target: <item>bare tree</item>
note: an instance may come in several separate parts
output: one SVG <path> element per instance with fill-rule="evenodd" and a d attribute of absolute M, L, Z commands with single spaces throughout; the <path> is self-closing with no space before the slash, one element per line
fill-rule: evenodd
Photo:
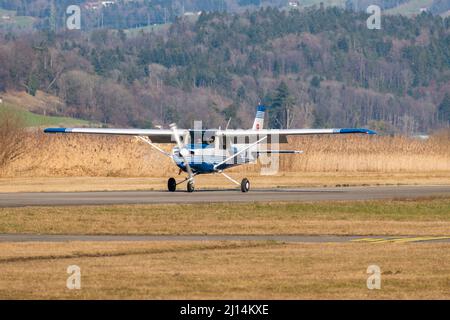
<path fill-rule="evenodd" d="M 13 161 L 21 156 L 25 151 L 26 142 L 25 140 L 26 136 L 23 118 L 15 112 L 7 109 L 0 109 L 0 169 L 2 169 Z"/>

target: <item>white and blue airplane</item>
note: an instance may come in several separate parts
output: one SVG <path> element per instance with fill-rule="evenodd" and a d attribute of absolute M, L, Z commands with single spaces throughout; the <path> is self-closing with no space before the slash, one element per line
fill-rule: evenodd
<path fill-rule="evenodd" d="M 194 192 L 194 179 L 196 175 L 220 173 L 235 184 L 239 185 L 242 192 L 248 192 L 250 188 L 250 181 L 245 177 L 240 183 L 223 172 L 227 169 L 239 165 L 256 162 L 261 155 L 296 154 L 301 154 L 303 151 L 289 150 L 278 150 L 278 143 L 288 143 L 287 136 L 335 134 L 376 134 L 373 130 L 355 128 L 347 129 L 263 129 L 265 112 L 265 106 L 259 105 L 252 129 L 248 130 L 236 129 L 214 129 L 210 130 L 198 129 L 178 129 L 175 124 L 171 124 L 169 129 L 124 129 L 102 128 L 48 128 L 43 131 L 47 133 L 96 134 L 134 136 L 148 144 L 153 148 L 173 160 L 180 170 L 180 174 L 184 171 L 188 176 L 183 180 L 177 182 L 172 176 L 168 181 L 168 191 L 175 192 L 178 185 L 187 181 L 187 192 Z M 165 151 L 157 145 L 163 143 L 176 144 L 171 153 Z M 268 144 L 272 147 L 267 149 Z"/>

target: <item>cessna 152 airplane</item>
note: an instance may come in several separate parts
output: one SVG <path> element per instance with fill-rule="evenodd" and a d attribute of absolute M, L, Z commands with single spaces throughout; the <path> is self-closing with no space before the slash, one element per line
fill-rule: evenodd
<path fill-rule="evenodd" d="M 175 192 L 178 185 L 187 181 L 187 192 L 194 192 L 194 179 L 196 175 L 205 174 L 220 173 L 232 182 L 240 186 L 242 192 L 248 192 L 250 188 L 250 181 L 246 177 L 240 183 L 223 172 L 227 169 L 234 166 L 255 162 L 263 154 L 301 154 L 303 151 L 289 150 L 278 150 L 278 143 L 287 143 L 287 136 L 306 135 L 337 134 L 376 134 L 376 132 L 366 129 L 263 129 L 265 111 L 265 107 L 261 105 L 257 109 L 256 117 L 252 129 L 248 130 L 236 129 L 215 130 L 193 129 L 178 129 L 175 124 L 171 124 L 169 129 L 128 129 L 82 128 L 49 128 L 44 130 L 45 133 L 101 134 L 110 135 L 123 135 L 134 136 L 148 144 L 153 148 L 173 160 L 180 169 L 180 173 L 185 172 L 188 176 L 183 180 L 178 182 L 173 177 L 168 180 L 168 191 Z M 171 153 L 165 151 L 156 144 L 167 143 L 176 144 Z M 268 144 L 271 148 L 267 149 Z"/>

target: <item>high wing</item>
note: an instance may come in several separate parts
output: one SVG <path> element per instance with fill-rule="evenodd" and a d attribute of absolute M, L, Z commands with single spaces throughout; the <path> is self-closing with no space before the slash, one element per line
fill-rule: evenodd
<path fill-rule="evenodd" d="M 269 136 L 271 141 L 277 141 L 280 143 L 287 143 L 287 136 L 314 135 L 344 134 L 367 134 L 371 135 L 376 134 L 376 132 L 368 129 L 354 128 L 342 128 L 340 129 L 273 129 L 251 130 L 219 130 L 216 132 L 216 136 L 228 137 L 233 138 L 241 138 L 250 137 L 256 139 L 255 137 Z"/>
<path fill-rule="evenodd" d="M 258 137 L 268 136 L 270 141 L 277 141 L 280 143 L 287 143 L 287 136 L 310 135 L 347 134 L 376 134 L 376 132 L 368 129 L 350 128 L 344 128 L 342 129 L 279 129 L 245 130 L 241 129 L 235 130 L 218 130 L 214 132 L 215 137 L 241 138 L 243 139 L 247 137 L 254 139 Z M 162 129 L 124 129 L 102 128 L 48 128 L 43 131 L 46 133 L 66 133 L 89 134 L 119 135 L 138 136 L 148 137 L 153 143 L 176 143 L 172 130 Z M 178 129 L 178 134 L 182 140 L 190 134 L 192 130 L 182 129 Z"/>
<path fill-rule="evenodd" d="M 66 133 L 89 134 L 119 135 L 132 136 L 141 136 L 150 138 L 151 141 L 155 143 L 177 143 L 173 137 L 174 133 L 172 130 L 160 129 L 129 129 L 87 128 L 48 128 L 43 131 L 46 133 Z M 178 135 L 182 138 L 189 134 L 189 131 L 184 129 L 178 129 Z"/>

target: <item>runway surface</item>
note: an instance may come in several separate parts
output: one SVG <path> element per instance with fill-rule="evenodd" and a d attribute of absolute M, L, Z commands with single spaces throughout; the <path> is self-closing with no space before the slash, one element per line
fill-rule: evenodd
<path fill-rule="evenodd" d="M 330 201 L 355 200 L 399 199 L 438 196 L 450 196 L 450 186 L 386 186 L 381 187 L 353 187 L 331 188 L 266 189 L 262 190 L 252 190 L 248 193 L 244 194 L 237 190 L 229 190 L 197 191 L 193 193 L 188 193 L 183 191 L 172 193 L 164 191 L 129 191 L 107 192 L 79 192 L 69 193 L 65 192 L 39 193 L 0 193 L 0 207 L 45 206 L 88 205 L 140 204 L 183 203 L 263 202 L 306 201 Z"/>
<path fill-rule="evenodd" d="M 198 242 L 209 241 L 271 241 L 287 243 L 340 243 L 349 242 L 372 243 L 400 243 L 423 242 L 443 242 L 450 243 L 450 236 L 446 237 L 429 237 L 423 236 L 417 237 L 407 236 L 409 237 L 379 236 L 341 236 L 325 235 L 321 236 L 301 235 L 183 235 L 119 235 L 55 235 L 11 234 L 0 234 L 0 242 L 50 242 L 54 243 L 59 242 L 72 242 L 76 241 L 85 242 L 155 242 L 188 241 Z"/>

